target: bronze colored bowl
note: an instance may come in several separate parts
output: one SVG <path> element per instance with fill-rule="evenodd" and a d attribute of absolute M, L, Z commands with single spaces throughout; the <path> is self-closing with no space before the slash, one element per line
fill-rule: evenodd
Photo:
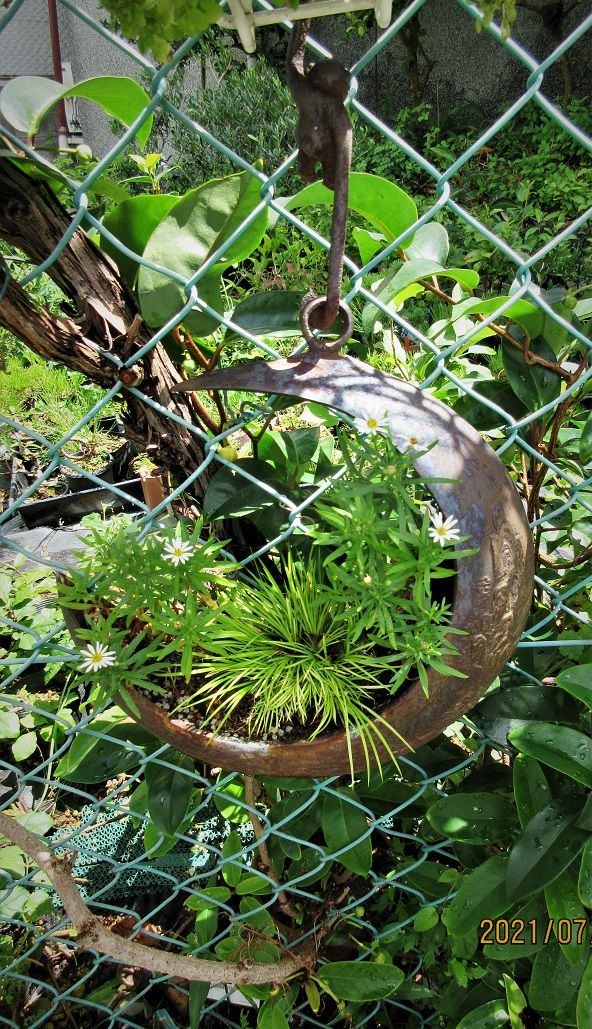
<path fill-rule="evenodd" d="M 436 441 L 436 445 L 413 463 L 422 477 L 455 480 L 430 484 L 430 489 L 445 517 L 455 516 L 461 536 L 469 537 L 462 548 L 479 548 L 477 553 L 458 562 L 451 624 L 467 634 L 452 637 L 459 654 L 447 662 L 467 675 L 463 679 L 429 671 L 429 701 L 417 681 L 406 685 L 379 714 L 415 749 L 431 740 L 478 701 L 514 651 L 530 608 L 533 576 L 533 549 L 531 535 L 519 495 L 498 457 L 468 423 L 430 395 L 349 357 L 324 357 L 309 353 L 302 357 L 270 362 L 260 362 L 208 374 L 181 384 L 180 389 L 231 389 L 290 395 L 330 406 L 353 417 L 388 416 L 396 445 L 421 450 Z M 145 728 L 181 752 L 210 765 L 256 775 L 317 777 L 346 774 L 351 770 L 345 731 L 337 731 L 311 741 L 263 742 L 222 735 L 216 738 L 175 717 L 171 719 L 161 707 L 130 690 Z M 358 734 L 349 734 L 354 768 L 365 769 L 366 757 Z M 409 754 L 409 750 L 392 735 L 392 752 Z M 67 622 L 73 626 L 72 612 L 67 612 Z M 388 754 L 379 747 L 380 756 L 388 761 Z"/>

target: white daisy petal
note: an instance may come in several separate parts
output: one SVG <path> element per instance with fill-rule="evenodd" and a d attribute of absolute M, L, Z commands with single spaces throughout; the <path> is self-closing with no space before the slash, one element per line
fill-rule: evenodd
<path fill-rule="evenodd" d="M 457 527 L 458 521 L 453 515 L 445 519 L 441 511 L 430 515 L 432 526 L 428 529 L 428 533 L 434 542 L 439 543 L 443 548 L 447 543 L 457 541 L 460 537 L 460 533 Z"/>
<path fill-rule="evenodd" d="M 163 559 L 170 560 L 175 567 L 188 561 L 194 553 L 194 548 L 187 542 L 176 536 L 171 541 L 167 541 L 164 545 Z"/>
<path fill-rule="evenodd" d="M 354 426 L 361 435 L 387 434 L 389 430 L 389 425 L 386 411 L 381 413 L 375 411 L 363 416 L 357 416 L 354 420 Z"/>
<path fill-rule="evenodd" d="M 90 673 L 115 664 L 116 653 L 108 650 L 106 645 L 96 641 L 96 643 L 90 643 L 81 651 L 81 655 L 84 659 L 81 664 L 81 669 L 85 672 Z"/>

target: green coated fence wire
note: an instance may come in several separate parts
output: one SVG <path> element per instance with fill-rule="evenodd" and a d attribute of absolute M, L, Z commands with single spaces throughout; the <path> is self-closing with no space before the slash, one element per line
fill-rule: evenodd
<path fill-rule="evenodd" d="M 461 750 L 444 739 L 401 761 L 402 772 L 378 809 L 364 793 L 347 800 L 348 817 L 363 816 L 362 840 L 378 832 L 405 861 L 395 869 L 372 869 L 353 893 L 345 884 L 340 896 L 325 898 L 322 868 L 346 853 L 346 846 L 331 854 L 306 831 L 307 815 L 319 800 L 343 799 L 343 779 L 318 779 L 294 791 L 284 817 L 273 819 L 246 801 L 240 777 L 220 771 L 180 770 L 191 784 L 191 803 L 174 845 L 154 828 L 139 798 L 147 776 L 171 769 L 171 752 L 152 738 L 119 733 L 116 721 L 65 698 L 61 668 L 75 653 L 60 616 L 45 615 L 43 606 L 10 608 L 5 598 L 0 607 L 0 809 L 15 814 L 58 855 L 67 855 L 80 891 L 92 910 L 131 938 L 175 953 L 208 954 L 214 946 L 244 940 L 257 916 L 265 938 L 271 905 L 301 903 L 315 913 L 314 927 L 288 935 L 278 926 L 276 943 L 294 949 L 339 919 L 371 949 L 406 937 L 421 910 L 439 912 L 453 896 L 448 882 L 429 879 L 439 857 L 452 867 L 459 857 L 453 841 L 414 824 L 424 798 L 438 794 L 444 780 L 473 768 L 487 747 L 504 747 L 475 724 L 465 721 L 472 745 Z M 563 518 L 584 522 L 592 516 L 592 481 L 567 462 L 561 466 L 533 446 L 529 434 L 537 420 L 558 410 L 570 397 L 589 395 L 592 369 L 585 364 L 563 390 L 531 410 L 502 407 L 478 389 L 478 379 L 461 372 L 455 359 L 472 351 L 489 328 L 519 301 L 530 301 L 561 332 L 580 342 L 583 354 L 592 350 L 584 316 L 574 324 L 537 282 L 536 267 L 560 247 L 573 245 L 589 231 L 592 208 L 584 208 L 548 241 L 518 249 L 455 198 L 455 182 L 471 160 L 510 129 L 515 118 L 534 106 L 584 153 L 592 151 L 592 138 L 545 91 L 548 74 L 592 28 L 592 14 L 586 14 L 544 61 L 538 61 L 494 23 L 486 30 L 494 44 L 514 61 L 525 81 L 521 95 L 448 165 L 436 166 L 357 97 L 373 63 L 428 4 L 415 0 L 404 7 L 355 64 L 348 106 L 362 124 L 433 182 L 433 197 L 415 222 L 359 264 L 345 257 L 345 302 L 373 306 L 377 316 L 426 357 L 419 386 L 445 396 L 451 390 L 497 420 L 490 441 L 500 456 L 514 454 L 516 466 L 533 457 L 564 490 L 532 517 L 533 530 L 560 529 Z M 105 351 L 114 375 L 133 368 L 195 308 L 255 353 L 272 359 L 282 352 L 200 298 L 199 284 L 265 210 L 326 252 L 330 241 L 277 198 L 296 161 L 295 153 L 267 175 L 171 101 L 169 84 L 200 38 L 185 40 L 161 68 L 73 0 L 58 3 L 117 56 L 132 60 L 148 85 L 149 102 L 81 181 L 62 169 L 60 174 L 72 191 L 72 223 L 47 258 L 21 275 L 20 285 L 40 284 L 80 227 L 100 235 L 124 257 L 179 284 L 185 306 L 127 359 Z M 0 850 L 0 1025 L 28 1027 L 190 1027 L 198 995 L 202 1027 L 256 1025 L 258 1000 L 229 985 L 198 993 L 202 986 L 125 968 L 92 949 L 79 952 L 58 896 L 15 846 Z M 258 203 L 189 279 L 126 247 L 89 208 L 89 196 L 104 174 L 135 145 L 135 134 L 157 112 L 218 152 L 259 186 Z M 0 460 L 3 439 L 22 440 L 40 455 L 33 481 L 14 490 L 15 476 L 0 514 L 0 577 L 15 565 L 14 588 L 35 568 L 40 596 L 50 597 L 54 573 L 64 570 L 79 539 L 40 527 L 25 532 L 21 511 L 55 475 L 83 476 L 89 489 L 106 485 L 100 473 L 75 456 L 76 438 L 118 399 L 130 398 L 169 422 L 171 433 L 186 432 L 200 444 L 204 459 L 154 508 L 119 485 L 109 484 L 110 493 L 133 509 L 139 534 L 159 526 L 210 466 L 230 467 L 245 483 L 254 484 L 288 512 L 286 526 L 245 560 L 245 566 L 290 537 L 327 481 L 300 504 L 218 453 L 228 438 L 274 410 L 274 397 L 257 406 L 245 400 L 232 426 L 212 434 L 162 406 L 138 384 L 124 385 L 119 377 L 56 440 L 17 419 L 12 411 L 0 412 Z M 447 217 L 463 225 L 467 238 L 476 235 L 504 258 L 514 280 L 512 293 L 458 334 L 443 341 L 373 290 L 373 274 L 419 229 Z M 551 649 L 585 661 L 592 639 L 587 617 L 577 602 L 592 584 L 584 562 L 566 587 L 538 569 L 534 586 L 547 605 L 537 621 L 529 622 L 510 668 L 516 680 L 542 689 L 541 654 Z M 417 1027 L 443 1025 L 423 1004 L 420 984 L 426 957 L 415 943 L 409 954 L 405 989 L 384 1000 L 366 1003 L 356 1025 Z M 306 863 L 280 884 L 257 867 L 259 886 L 239 911 L 229 904 L 230 887 L 254 870 L 254 854 L 261 845 Z M 181 937 L 171 912 L 180 910 L 215 920 L 214 935 Z M 402 915 L 381 926 L 370 921 L 367 907 L 385 897 L 400 896 Z M 85 781 L 57 774 L 75 747 L 87 747 L 90 769 Z M 326 1027 L 327 1020 L 301 995 L 296 1003 L 293 1025 Z M 0 125 L 5 144 L 51 169 L 51 163 L 10 128 Z M 48 756 L 38 761 L 35 743 L 26 761 L 10 745 L 38 730 Z M 13 0 L 0 16 L 0 35 L 26 15 L 26 0 Z M 19 265 L 0 253 L 0 305 Z M 471 34 L 482 12 L 466 0 L 457 0 Z M 314 55 L 330 56 L 325 46 L 311 42 Z M 272 4 L 256 0 L 256 9 L 269 10 Z"/>

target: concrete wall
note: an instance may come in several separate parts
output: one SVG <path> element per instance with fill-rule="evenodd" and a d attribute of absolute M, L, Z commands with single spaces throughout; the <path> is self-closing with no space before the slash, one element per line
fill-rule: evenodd
<path fill-rule="evenodd" d="M 502 106 L 507 106 L 525 89 L 528 71 L 485 31 L 477 35 L 473 21 L 454 0 L 429 0 L 419 14 L 423 53 L 418 64 L 422 80 L 432 63 L 422 97 L 434 105 L 443 117 L 457 107 L 472 108 L 489 122 Z M 20 74 L 53 75 L 46 0 L 26 0 L 5 31 L 0 32 L 0 74 L 4 79 Z M 71 62 L 74 82 L 97 74 L 125 74 L 142 81 L 141 67 L 58 3 L 62 59 Z M 398 110 L 411 102 L 407 51 L 398 37 L 361 76 L 360 98 L 389 122 Z M 370 46 L 376 29 L 372 28 L 362 41 L 354 34 L 343 35 L 343 21 L 336 19 L 319 19 L 314 26 L 314 35 L 329 46 L 346 64 L 350 64 Z M 540 61 L 556 46 L 551 32 L 534 12 L 521 10 L 514 31 L 515 38 Z M 101 156 L 115 139 L 108 119 L 93 105 L 77 100 L 77 109 L 85 141 Z M 589 32 L 569 52 L 576 96 L 592 94 L 592 37 Z M 561 99 L 564 83 L 559 65 L 546 73 L 543 90 L 551 97 Z M 592 0 L 582 0 L 565 19 L 564 34 L 578 25 L 592 8 Z M 96 0 L 78 0 L 81 7 L 99 21 L 106 16 Z"/>

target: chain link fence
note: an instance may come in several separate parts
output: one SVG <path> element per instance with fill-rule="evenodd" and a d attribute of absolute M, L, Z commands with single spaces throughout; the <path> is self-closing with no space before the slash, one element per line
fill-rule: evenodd
<path fill-rule="evenodd" d="M 343 780 L 333 777 L 295 785 L 281 812 L 262 809 L 239 775 L 171 764 L 170 749 L 68 700 L 63 676 L 74 649 L 51 602 L 51 582 L 80 543 L 79 531 L 44 523 L 25 522 L 27 510 L 53 479 L 80 476 L 86 489 L 105 488 L 135 513 L 139 532 L 160 524 L 176 503 L 199 501 L 199 483 L 212 467 L 230 466 L 250 485 L 253 477 L 219 452 L 227 440 L 267 418 L 271 408 L 248 397 L 233 424 L 218 432 L 169 405 L 152 385 L 134 377 L 134 371 L 195 307 L 261 357 L 280 356 L 279 349 L 203 300 L 199 284 L 266 210 L 327 251 L 329 241 L 299 212 L 276 199 L 294 155 L 268 176 L 243 159 L 167 99 L 167 81 L 198 40 L 190 39 L 160 69 L 70 0 L 61 4 L 135 62 L 150 82 L 150 99 L 109 152 L 80 183 L 63 173 L 72 195 L 71 225 L 19 279 L 23 287 L 58 269 L 78 227 L 101 233 L 121 255 L 159 273 L 167 271 L 105 231 L 88 195 L 155 112 L 162 112 L 226 156 L 256 186 L 259 196 L 249 213 L 190 276 L 167 270 L 185 295 L 185 306 L 147 340 L 93 352 L 103 370 L 100 394 L 52 441 L 6 412 L 2 414 L 6 500 L 0 516 L 4 593 L 0 619 L 2 682 L 0 806 L 44 838 L 49 848 L 70 856 L 72 873 L 89 908 L 122 936 L 169 953 L 200 956 L 225 940 L 227 958 L 249 965 L 283 949 L 290 953 L 343 925 L 372 952 L 413 930 L 419 911 L 442 908 L 452 895 L 435 862 L 457 860 L 453 842 L 432 831 L 422 816 L 442 781 L 459 781 L 496 742 L 467 721 L 401 763 L 402 774 L 386 780 L 378 803 L 372 791 L 343 794 Z M 538 62 L 512 38 L 505 39 L 494 23 L 487 31 L 524 69 L 525 87 L 518 100 L 447 167 L 436 166 L 351 94 L 349 109 L 434 182 L 433 198 L 409 228 L 379 243 L 362 264 L 346 258 L 345 299 L 359 313 L 371 304 L 376 319 L 395 330 L 399 346 L 426 359 L 417 365 L 421 385 L 468 411 L 486 413 L 475 421 L 523 489 L 540 556 L 544 539 L 557 539 L 559 562 L 539 560 L 535 582 L 537 606 L 510 668 L 514 680 L 542 685 L 549 650 L 583 660 L 591 640 L 581 602 L 592 582 L 585 560 L 587 523 L 592 513 L 592 479 L 571 457 L 559 460 L 555 436 L 562 431 L 566 450 L 573 437 L 561 429 L 561 411 L 589 395 L 587 308 L 576 320 L 562 290 L 541 291 L 536 274 L 546 256 L 585 237 L 592 210 L 586 209 L 543 245 L 517 249 L 455 199 L 455 181 L 464 168 L 498 140 L 527 105 L 534 105 L 580 148 L 590 153 L 592 140 L 545 92 L 545 76 L 592 27 L 589 14 L 544 61 Z M 178 976 L 119 965 L 90 942 L 79 950 L 59 896 L 16 845 L 0 851 L 3 885 L 0 900 L 1 1024 L 11 1026 L 184 1026 L 197 1024 L 234 1026 L 254 1024 L 260 999 L 231 985 L 190 984 Z M 434 332 L 373 287 L 375 273 L 420 227 L 434 225 L 444 215 L 489 243 L 513 270 L 513 293 L 477 310 L 475 321 L 456 321 L 453 333 Z M 100 468 L 75 454 L 86 429 L 112 413 L 115 398 L 134 404 L 145 425 L 168 424 L 188 452 L 185 467 L 177 461 L 173 485 L 154 501 L 122 484 L 105 483 Z M 523 379 L 545 370 L 562 388 L 539 391 L 536 405 L 506 408 L 458 363 L 479 353 L 480 340 L 495 334 L 505 313 L 521 301 L 530 302 L 561 342 L 555 350 L 535 348 L 522 331 Z M 357 1008 L 356 1026 L 441 1024 L 422 1004 L 420 981 L 425 956 L 416 944 L 406 956 L 406 984 L 391 997 Z M 147 814 L 129 800 L 157 772 L 175 773 L 180 791 L 190 783 L 191 801 L 176 843 L 169 849 Z M 398 860 L 354 879 L 346 864 L 340 888 L 325 894 L 324 871 L 352 845 L 380 834 Z M 314 811 L 333 798 L 348 806 L 358 836 L 333 853 L 315 835 Z M 372 62 L 425 5 L 417 0 L 405 7 L 352 69 L 357 83 L 370 71 Z M 267 482 L 260 487 L 290 513 L 285 527 L 245 559 L 247 563 L 285 540 L 297 528 L 311 498 L 296 504 Z M 300 932 L 275 928 L 267 909 L 291 910 L 300 905 L 313 913 Z M 6 455 L 15 443 L 36 448 L 37 462 L 32 480 L 25 480 Z M 219 883 L 234 886 L 251 868 L 259 886 L 236 911 Z M 287 867 L 281 883 L 252 861 L 262 846 L 284 855 Z M 294 1024 L 324 1026 L 309 996 L 298 999 Z M 87 782 L 66 768 L 75 746 L 88 751 Z M 32 148 L 9 128 L 3 131 L 7 145 L 36 160 Z M 0 299 L 5 300 L 19 266 L 6 257 Z M 27 7 L 23 0 L 14 0 L 0 18 L 0 31 Z M 459 0 L 472 29 L 481 14 L 475 5 Z M 582 528 L 563 550 L 561 533 L 568 522 Z M 384 924 L 369 916 L 379 903 L 392 908 Z M 561 364 L 564 341 L 573 341 L 578 355 Z M 211 931 L 199 936 L 199 911 Z M 327 56 L 323 47 L 312 43 L 313 53 Z"/>

